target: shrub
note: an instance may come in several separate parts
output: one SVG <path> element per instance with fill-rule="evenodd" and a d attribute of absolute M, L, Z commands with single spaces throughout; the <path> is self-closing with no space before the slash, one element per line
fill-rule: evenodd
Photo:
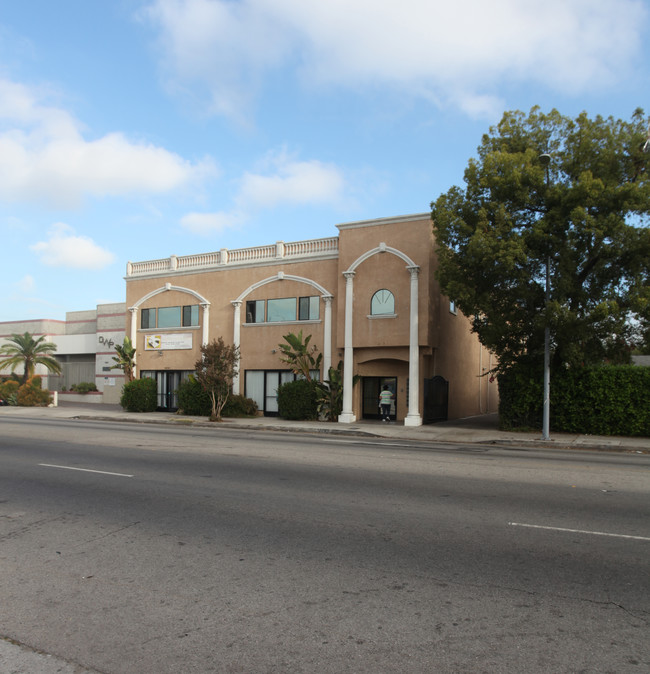
<path fill-rule="evenodd" d="M 222 416 L 227 417 L 236 418 L 256 416 L 258 411 L 257 403 L 253 400 L 242 395 L 230 395 L 222 411 Z"/>
<path fill-rule="evenodd" d="M 212 407 L 209 395 L 202 387 L 194 375 L 190 375 L 188 379 L 180 384 L 178 391 L 178 400 L 179 408 L 183 414 L 194 416 L 210 416 Z"/>
<path fill-rule="evenodd" d="M 318 418 L 317 387 L 316 382 L 303 379 L 298 379 L 279 386 L 277 391 L 279 415 L 285 419 L 296 420 L 310 420 Z"/>
<path fill-rule="evenodd" d="M 122 408 L 130 412 L 152 412 L 156 410 L 157 406 L 157 385 L 156 380 L 149 378 L 136 379 L 124 385 L 120 401 Z"/>
<path fill-rule="evenodd" d="M 633 366 L 592 366 L 559 370 L 551 372 L 550 420 L 553 431 L 605 435 L 650 436 L 650 368 Z M 543 374 L 541 369 L 518 364 L 499 376 L 500 414 L 500 427 L 504 429 L 541 429 L 543 400 Z"/>
<path fill-rule="evenodd" d="M 20 385 L 18 381 L 9 379 L 0 384 L 0 399 L 3 399 L 9 401 L 11 397 L 16 395 Z"/>
<path fill-rule="evenodd" d="M 89 382 L 79 382 L 81 383 L 71 385 L 70 390 L 80 394 L 85 394 L 89 392 L 96 392 L 98 389 L 95 383 Z"/>
<path fill-rule="evenodd" d="M 42 389 L 42 384 L 40 375 L 35 377 L 29 378 L 25 384 L 19 387 L 15 394 L 16 403 L 20 406 L 46 406 L 50 404 L 52 399 L 49 391 Z"/>
<path fill-rule="evenodd" d="M 209 395 L 194 376 L 190 375 L 187 381 L 182 382 L 178 389 L 178 400 L 179 408 L 184 415 L 210 417 L 212 410 L 211 401 Z M 234 395 L 230 394 L 222 412 L 223 417 L 240 417 L 255 416 L 258 409 L 257 404 L 253 400 L 242 395 Z"/>

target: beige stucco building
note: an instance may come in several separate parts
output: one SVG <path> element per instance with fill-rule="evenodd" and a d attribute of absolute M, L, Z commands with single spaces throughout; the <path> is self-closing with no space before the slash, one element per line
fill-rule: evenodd
<path fill-rule="evenodd" d="M 492 412 L 497 410 L 497 387 L 485 375 L 494 363 L 490 354 L 479 343 L 468 321 L 441 292 L 434 276 L 436 260 L 430 213 L 341 224 L 336 237 L 177 257 L 128 264 L 126 279 L 127 334 L 136 346 L 137 374 L 157 378 L 160 408 L 173 409 L 177 406 L 174 391 L 199 358 L 201 345 L 221 336 L 226 343 L 240 345 L 241 363 L 234 391 L 255 399 L 261 411 L 268 415 L 277 413 L 276 387 L 294 377 L 280 358 L 278 346 L 288 332 L 308 334 L 323 354 L 321 378 L 342 359 L 344 366 L 344 406 L 340 423 L 379 417 L 378 394 L 385 384 L 394 392 L 392 417 L 409 425 Z M 360 375 L 360 381 L 352 387 L 352 375 Z"/>

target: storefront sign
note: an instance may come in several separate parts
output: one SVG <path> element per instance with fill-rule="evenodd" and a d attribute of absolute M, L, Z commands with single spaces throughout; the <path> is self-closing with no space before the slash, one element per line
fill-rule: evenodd
<path fill-rule="evenodd" d="M 173 333 L 171 334 L 153 334 L 145 336 L 145 350 L 148 351 L 154 350 L 158 351 L 167 350 L 192 349 L 192 333 Z"/>

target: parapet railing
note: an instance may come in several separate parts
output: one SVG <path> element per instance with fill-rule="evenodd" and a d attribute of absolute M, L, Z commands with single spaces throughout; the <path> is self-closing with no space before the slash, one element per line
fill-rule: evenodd
<path fill-rule="evenodd" d="M 185 256 L 179 256 L 173 255 L 167 258 L 138 262 L 127 262 L 127 278 L 139 277 L 171 272 L 181 272 L 203 270 L 227 266 L 241 266 L 276 262 L 282 260 L 294 260 L 321 257 L 336 257 L 338 253 L 338 237 L 332 237 L 288 243 L 280 242 L 269 245 L 229 250 L 224 248 L 219 251 Z"/>

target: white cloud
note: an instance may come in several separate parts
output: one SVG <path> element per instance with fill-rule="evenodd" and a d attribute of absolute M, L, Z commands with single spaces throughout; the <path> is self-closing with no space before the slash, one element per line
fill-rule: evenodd
<path fill-rule="evenodd" d="M 99 269 L 105 267 L 113 262 L 115 258 L 111 252 L 101 247 L 88 237 L 75 235 L 73 228 L 64 223 L 56 223 L 50 230 L 48 240 L 39 242 L 29 247 L 38 254 L 42 263 L 49 266 L 86 269 Z"/>
<path fill-rule="evenodd" d="M 205 213 L 194 212 L 185 215 L 181 219 L 181 225 L 186 229 L 200 235 L 207 235 L 222 232 L 227 229 L 234 228 L 245 220 L 245 216 L 240 213 L 234 212 L 229 213 L 225 212 Z"/>
<path fill-rule="evenodd" d="M 270 155 L 267 160 L 273 170 L 272 174 L 245 173 L 242 179 L 238 202 L 249 207 L 271 207 L 281 204 L 331 203 L 340 201 L 343 191 L 344 181 L 340 171 L 336 166 L 315 160 L 301 161 L 293 159 L 283 151 L 276 155 Z"/>
<path fill-rule="evenodd" d="M 487 107 L 497 84 L 536 83 L 557 91 L 578 92 L 597 89 L 625 75 L 640 47 L 642 30 L 648 15 L 643 0 L 547 0 L 542 3 L 517 0 L 401 0 L 330 0 L 323 2 L 291 0 L 153 0 L 145 15 L 159 29 L 166 76 L 175 89 L 206 93 L 211 111 L 232 116 L 241 115 L 269 72 L 282 67 L 294 68 L 305 83 L 351 87 L 388 86 L 455 104 L 474 113 Z"/>
<path fill-rule="evenodd" d="M 289 155 L 284 148 L 278 152 L 270 153 L 260 162 L 256 172 L 246 172 L 241 178 L 238 191 L 234 197 L 235 209 L 229 212 L 207 213 L 189 213 L 181 219 L 182 226 L 192 232 L 204 235 L 221 232 L 226 229 L 241 226 L 260 208 L 271 208 L 287 205 L 323 204 L 336 205 L 342 202 L 346 186 L 343 174 L 338 167 L 315 160 L 301 161 Z"/>
<path fill-rule="evenodd" d="M 67 111 L 40 103 L 45 94 L 16 83 L 0 79 L 0 160 L 0 200 L 15 202 L 31 202 L 38 201 L 57 206 L 70 207 L 78 205 L 84 196 L 110 196 L 164 193 L 200 180 L 215 170 L 211 160 L 194 163 L 153 144 L 131 142 L 118 132 L 93 140 L 86 140 L 81 134 L 80 125 Z"/>
<path fill-rule="evenodd" d="M 11 285 L 21 293 L 26 294 L 32 292 L 35 287 L 35 281 L 32 275 L 26 275 Z"/>

